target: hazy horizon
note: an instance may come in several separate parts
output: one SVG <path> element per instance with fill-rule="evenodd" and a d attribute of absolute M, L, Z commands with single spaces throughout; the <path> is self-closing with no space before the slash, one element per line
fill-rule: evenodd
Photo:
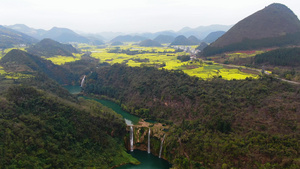
<path fill-rule="evenodd" d="M 125 1 L 117 0 L 113 0 L 106 2 L 91 0 L 80 1 L 74 0 L 55 0 L 49 1 L 27 0 L 5 0 L 1 2 L 0 18 L 2 22 L 1 25 L 5 25 L 24 24 L 32 28 L 49 30 L 53 27 L 60 27 L 72 29 L 77 32 L 86 33 L 116 32 L 129 33 L 157 32 L 169 30 L 178 31 L 185 27 L 195 28 L 200 26 L 219 25 L 233 25 L 244 18 L 265 7 L 273 3 L 281 3 L 289 7 L 298 17 L 300 14 L 300 1 L 288 0 L 280 0 L 275 2 L 270 0 L 262 1 L 259 0 L 245 1 L 230 0 L 226 1 L 210 0 L 212 1 L 180 0 L 165 0 L 161 1 L 155 0 L 129 0 Z"/>

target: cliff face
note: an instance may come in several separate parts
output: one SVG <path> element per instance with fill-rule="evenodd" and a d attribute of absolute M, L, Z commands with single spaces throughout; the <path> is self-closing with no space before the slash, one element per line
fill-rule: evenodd
<path fill-rule="evenodd" d="M 148 141 L 149 127 L 137 126 L 133 126 L 133 138 L 134 136 L 133 143 L 133 148 L 136 149 L 144 151 L 147 151 L 148 149 Z M 161 142 L 165 133 L 161 128 L 151 127 L 150 128 L 150 149 L 152 154 L 156 156 L 159 156 L 160 146 L 161 146 Z M 125 137 L 124 138 L 125 146 L 128 151 L 130 151 L 130 128 L 131 127 L 127 126 L 127 133 Z M 165 158 L 163 155 L 165 153 L 162 153 L 162 158 L 166 159 Z"/>

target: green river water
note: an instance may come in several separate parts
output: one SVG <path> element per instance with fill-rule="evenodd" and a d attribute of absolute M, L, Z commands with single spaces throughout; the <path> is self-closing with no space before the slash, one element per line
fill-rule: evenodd
<path fill-rule="evenodd" d="M 146 151 L 135 150 L 132 152 L 127 152 L 130 154 L 141 162 L 141 164 L 139 165 L 133 165 L 129 164 L 122 166 L 116 168 L 118 169 L 169 169 L 171 166 L 167 160 L 161 159 L 156 156 L 147 153 Z M 121 107 L 117 104 L 111 101 L 105 100 L 96 99 L 87 97 L 83 97 L 86 99 L 91 99 L 99 102 L 103 105 L 110 108 L 116 112 L 117 113 L 122 115 L 127 125 L 132 125 L 137 124 L 140 118 L 136 116 L 132 115 L 125 111 L 121 109 Z M 81 92 L 81 87 L 79 86 L 63 86 L 72 94 L 77 94 Z"/>

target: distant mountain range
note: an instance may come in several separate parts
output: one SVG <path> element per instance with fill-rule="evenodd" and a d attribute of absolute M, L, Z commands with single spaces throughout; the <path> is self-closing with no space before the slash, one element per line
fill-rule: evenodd
<path fill-rule="evenodd" d="M 221 37 L 204 50 L 204 55 L 212 55 L 224 52 L 238 50 L 249 50 L 270 47 L 280 47 L 290 45 L 300 45 L 300 22 L 296 15 L 287 7 L 285 5 L 274 3 L 255 13 L 247 17 L 239 22 L 235 25 Z"/>
<path fill-rule="evenodd" d="M 121 42 L 138 42 L 148 39 L 145 37 L 140 36 L 134 35 L 136 36 L 130 35 L 122 35 L 118 36 L 112 39 L 110 42 L 118 42 L 116 41 Z"/>
<path fill-rule="evenodd" d="M 139 43 L 139 46 L 148 47 L 161 47 L 162 46 L 159 42 L 149 39 L 147 39 Z"/>
<path fill-rule="evenodd" d="M 183 35 L 179 35 L 181 36 L 177 36 L 171 44 L 172 45 L 199 45 L 201 41 L 197 38 L 195 36 L 191 36 L 187 38 Z"/>
<path fill-rule="evenodd" d="M 23 33 L 36 38 L 40 40 L 45 38 L 49 38 L 62 43 L 73 43 L 71 42 L 80 43 L 86 43 L 96 45 L 100 45 L 104 44 L 102 40 L 97 38 L 98 37 L 89 38 L 78 34 L 71 30 L 66 28 L 62 28 L 54 27 L 48 31 L 41 29 L 37 29 L 31 28 L 23 24 L 18 24 L 14 25 L 8 26 L 7 27 Z"/>
<path fill-rule="evenodd" d="M 194 36 L 201 40 L 203 39 L 212 32 L 220 31 L 224 31 L 225 32 L 231 28 L 233 26 L 229 25 L 211 25 L 209 26 L 201 26 L 194 28 L 192 28 L 186 27 L 176 32 L 174 31 L 163 31 L 152 33 L 148 33 L 132 34 L 129 35 L 133 36 L 139 36 L 143 37 L 147 39 L 153 39 L 153 40 L 160 35 L 162 35 L 172 37 L 176 37 L 182 35 L 186 36 L 184 37 Z M 100 33 L 101 36 L 106 37 L 106 33 Z M 159 42 L 162 43 L 166 43 L 164 42 Z M 120 35 L 123 36 L 125 35 Z"/>
<path fill-rule="evenodd" d="M 62 28 L 54 27 L 48 31 L 41 29 L 37 29 L 31 28 L 23 24 L 16 24 L 14 25 L 6 26 L 6 27 L 22 33 L 35 38 L 41 40 L 45 38 L 49 38 L 62 43 L 73 43 L 71 42 L 80 43 L 86 43 L 94 45 L 102 45 L 104 44 L 103 40 L 114 42 L 118 41 L 121 42 L 140 42 L 147 39 L 151 39 L 153 40 L 158 37 L 163 38 L 161 39 L 156 39 L 157 42 L 162 43 L 171 43 L 176 36 L 183 35 L 187 37 L 194 36 L 198 39 L 203 39 L 212 32 L 217 31 L 227 31 L 231 26 L 222 25 L 218 25 L 202 26 L 196 28 L 192 28 L 186 27 L 177 32 L 171 30 L 167 31 L 163 31 L 152 33 L 142 33 L 126 34 L 119 32 L 105 32 L 94 34 L 79 34 L 71 30 L 66 28 Z M 163 37 L 159 37 L 160 36 L 165 36 Z"/>
<path fill-rule="evenodd" d="M 211 43 L 215 41 L 219 38 L 224 34 L 227 32 L 224 31 L 215 31 L 217 32 L 212 32 L 206 36 L 202 41 L 201 39 L 202 42 Z"/>
<path fill-rule="evenodd" d="M 174 41 L 175 37 L 170 35 L 161 35 L 163 34 L 159 35 L 153 39 L 153 40 L 163 44 L 164 43 L 172 43 Z"/>
<path fill-rule="evenodd" d="M 41 29 L 37 29 L 31 28 L 23 24 L 14 24 L 16 25 L 5 26 L 8 28 L 15 30 L 19 32 L 21 32 L 35 38 L 40 40 L 41 38 L 42 40 L 42 36 L 48 31 Z"/>
<path fill-rule="evenodd" d="M 73 56 L 72 52 L 73 53 L 78 53 L 78 52 L 72 45 L 68 44 L 64 44 L 60 43 L 48 38 L 46 38 L 34 45 L 33 45 L 26 49 L 28 53 L 33 54 L 38 56 L 42 56 L 51 57 L 56 55 L 69 56 Z"/>
<path fill-rule="evenodd" d="M 20 44 L 29 45 L 38 42 L 38 40 L 32 37 L 25 34 L 6 27 L 0 25 L 0 48 L 4 49 L 5 48 L 10 48 L 14 46 L 15 45 L 22 45 Z"/>
<path fill-rule="evenodd" d="M 231 28 L 233 26 L 229 25 L 212 25 L 208 26 L 200 26 L 196 28 L 192 28 L 186 27 L 178 31 L 177 34 L 186 36 L 187 37 L 191 36 L 193 35 L 202 40 L 203 39 L 212 32 L 221 31 L 225 31 L 225 32 Z"/>
<path fill-rule="evenodd" d="M 111 43 L 111 46 L 116 46 L 123 45 L 123 43 L 119 41 L 114 41 L 116 42 Z"/>

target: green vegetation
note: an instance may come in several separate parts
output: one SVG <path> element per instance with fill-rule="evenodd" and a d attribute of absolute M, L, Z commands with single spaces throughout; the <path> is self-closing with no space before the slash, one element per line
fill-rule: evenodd
<path fill-rule="evenodd" d="M 222 36 L 208 47 L 204 49 L 203 56 L 210 56 L 218 54 L 232 51 L 247 50 L 258 50 L 264 48 L 276 47 L 280 47 L 292 45 L 299 45 L 300 43 L 299 36 L 300 38 L 300 22 L 298 18 L 289 8 L 282 4 L 274 3 L 258 11 L 251 15 L 245 18 L 236 24 Z"/>
<path fill-rule="evenodd" d="M 300 81 L 300 66 L 299 68 L 300 62 L 300 48 L 295 47 L 297 48 L 281 48 L 264 53 L 255 56 L 254 61 L 255 65 L 263 65 L 267 68 L 271 68 L 272 69 L 272 73 L 279 76 L 280 78 L 284 78 L 288 80 L 299 81 Z"/>
<path fill-rule="evenodd" d="M 57 65 L 62 65 L 66 63 L 74 62 L 81 59 L 81 55 L 79 54 L 72 54 L 75 56 L 60 56 L 60 55 L 52 57 L 47 57 L 49 58 L 43 57 L 44 59 L 49 60 L 53 63 Z"/>
<path fill-rule="evenodd" d="M 62 44 L 51 39 L 43 39 L 38 43 L 26 49 L 28 53 L 30 53 L 39 56 L 51 57 L 59 55 L 66 56 L 73 56 L 73 53 L 78 53 L 78 52 L 72 45 L 68 44 Z"/>
<path fill-rule="evenodd" d="M 202 80 L 196 77 L 191 77 L 180 71 L 159 70 L 149 67 L 129 67 L 124 65 L 116 64 L 109 67 L 103 67 L 87 77 L 87 82 L 84 92 L 108 96 L 119 100 L 125 110 L 144 118 L 151 119 L 169 124 L 171 128 L 166 136 L 164 152 L 163 156 L 179 168 L 198 168 L 202 167 L 213 168 L 220 168 L 224 166 L 240 168 L 260 168 L 272 166 L 276 168 L 298 168 L 299 138 L 297 114 L 299 107 L 299 89 L 271 77 L 262 77 L 256 80 L 250 78 L 241 81 L 237 80 L 228 81 L 217 78 L 207 81 Z"/>
<path fill-rule="evenodd" d="M 67 70 L 59 66 L 55 65 L 51 62 L 37 56 L 33 55 L 30 54 L 24 51 L 14 49 L 9 52 L 3 57 L 1 58 L 0 63 L 4 68 L 6 72 L 11 73 L 18 73 L 30 75 L 34 75 L 36 72 L 40 72 L 44 73 L 51 78 L 62 84 L 66 83 L 70 83 L 72 80 L 72 73 L 71 73 Z"/>
<path fill-rule="evenodd" d="M 85 168 L 89 167 L 102 168 L 110 168 L 114 166 L 126 163 L 139 163 L 136 160 L 126 153 L 123 144 L 123 138 L 126 132 L 125 124 L 120 116 L 111 110 L 94 101 L 81 99 L 78 100 L 55 82 L 50 80 L 45 76 L 35 76 L 37 77 L 17 80 L 14 82 L 22 85 L 15 85 L 11 84 L 2 89 L 0 95 L 0 166 L 7 168 Z"/>
<path fill-rule="evenodd" d="M 254 50 L 250 51 L 248 50 L 244 51 L 240 51 L 230 52 L 222 54 L 209 57 L 206 57 L 207 60 L 211 60 L 216 62 L 218 63 L 231 64 L 235 65 L 248 66 L 253 67 L 254 65 L 253 66 L 254 57 L 259 54 L 266 52 L 272 49 L 268 49 L 264 50 Z"/>
<path fill-rule="evenodd" d="M 290 45 L 296 45 L 300 44 L 300 34 L 299 32 L 297 33 L 289 34 L 282 36 L 269 38 L 265 38 L 257 40 L 245 39 L 239 43 L 235 43 L 228 45 L 224 47 L 215 47 L 209 46 L 204 49 L 202 55 L 205 56 L 210 56 L 223 53 L 228 52 L 243 50 L 252 50 L 264 48 L 275 47 L 284 47 Z"/>
<path fill-rule="evenodd" d="M 188 55 L 181 55 L 183 56 L 178 56 L 177 59 L 183 62 L 188 61 L 190 60 L 190 56 Z"/>
<path fill-rule="evenodd" d="M 299 66 L 297 69 L 283 68 L 275 67 L 272 72 L 272 74 L 276 75 L 281 78 L 283 78 L 289 80 L 300 82 L 300 73 Z"/>
<path fill-rule="evenodd" d="M 288 8 L 280 4 L 273 4 L 238 23 L 223 36 L 203 50 L 203 55 L 208 61 L 201 60 L 180 49 L 176 50 L 167 46 L 149 47 L 159 45 L 153 41 L 146 40 L 139 45 L 130 43 L 111 48 L 81 44 L 76 45 L 84 53 L 76 54 L 75 48 L 47 39 L 32 47 L 27 49 L 30 54 L 25 51 L 5 48 L 22 44 L 26 45 L 36 41 L 0 26 L 0 35 L 5 36 L 0 43 L 1 50 L 0 71 L 0 167 L 6 168 L 110 168 L 127 163 L 139 164 L 139 162 L 127 153 L 124 146 L 128 146 L 129 135 L 122 117 L 111 109 L 93 100 L 71 95 L 58 84 L 79 84 L 82 77 L 86 77 L 80 96 L 86 95 L 113 100 L 124 110 L 145 119 L 160 123 L 150 124 L 142 121 L 138 126 L 134 126 L 135 147 L 145 150 L 147 146 L 147 127 L 151 127 L 151 152 L 156 155 L 160 152 L 161 137 L 165 138 L 161 156 L 172 163 L 174 168 L 289 168 L 293 169 L 300 168 L 300 143 L 299 120 L 300 86 L 287 84 L 273 76 L 255 75 L 241 72 L 244 67 L 230 65 L 232 69 L 217 63 L 245 65 L 256 67 L 266 65 L 273 69 L 273 74 L 292 80 L 300 80 L 299 69 L 299 48 L 279 49 L 271 52 L 257 51 L 243 52 L 239 50 L 251 50 L 300 44 L 300 21 Z M 54 28 L 44 32 L 43 36 L 53 37 L 65 42 L 78 42 L 102 44 L 100 40 L 84 38 L 67 29 Z M 200 41 L 195 37 L 180 36 L 174 39 L 172 45 L 198 45 Z M 118 36 L 110 42 L 138 42 L 146 38 L 138 36 Z M 167 43 L 172 37 L 162 36 L 158 39 Z M 193 46 L 185 49 L 192 51 L 197 46 Z M 206 44 L 201 44 L 198 49 L 203 49 Z M 220 56 L 208 56 L 224 53 Z M 235 51 L 233 54 L 223 52 Z"/>
<path fill-rule="evenodd" d="M 102 64 L 106 62 L 112 65 L 116 63 L 126 64 L 133 67 L 138 67 L 149 66 L 171 70 L 181 70 L 191 76 L 196 76 L 200 78 L 207 79 L 212 78 L 216 76 L 220 76 L 225 79 L 229 80 L 234 79 L 244 79 L 248 77 L 256 78 L 257 76 L 255 75 L 241 72 L 239 69 L 230 69 L 226 68 L 221 65 L 216 64 L 212 62 L 204 62 L 200 60 L 193 62 L 182 62 L 177 59 L 183 56 L 188 56 L 189 54 L 184 52 L 180 52 L 180 50 L 176 50 L 171 48 L 165 47 L 142 47 L 131 45 L 126 45 L 128 46 L 123 46 L 106 49 L 102 49 L 94 48 L 89 50 L 93 50 L 91 57 L 98 58 Z M 219 69 L 214 69 L 216 67 Z M 186 59 L 183 60 L 187 61 Z"/>
<path fill-rule="evenodd" d="M 261 64 L 277 66 L 283 66 L 296 67 L 300 65 L 300 48 L 282 48 L 280 49 L 274 50 L 261 54 L 255 56 L 255 64 Z"/>
<path fill-rule="evenodd" d="M 242 65 L 241 68 L 246 68 L 242 66 L 261 69 L 263 66 L 265 70 L 273 71 L 271 73 L 277 77 L 295 81 L 300 81 L 300 76 L 299 72 L 300 72 L 299 66 L 300 64 L 299 60 L 300 56 L 299 57 L 300 50 L 296 47 L 286 48 L 270 49 L 255 51 L 240 51 L 231 53 L 227 53 L 206 58 L 219 63 L 239 65 Z"/>

